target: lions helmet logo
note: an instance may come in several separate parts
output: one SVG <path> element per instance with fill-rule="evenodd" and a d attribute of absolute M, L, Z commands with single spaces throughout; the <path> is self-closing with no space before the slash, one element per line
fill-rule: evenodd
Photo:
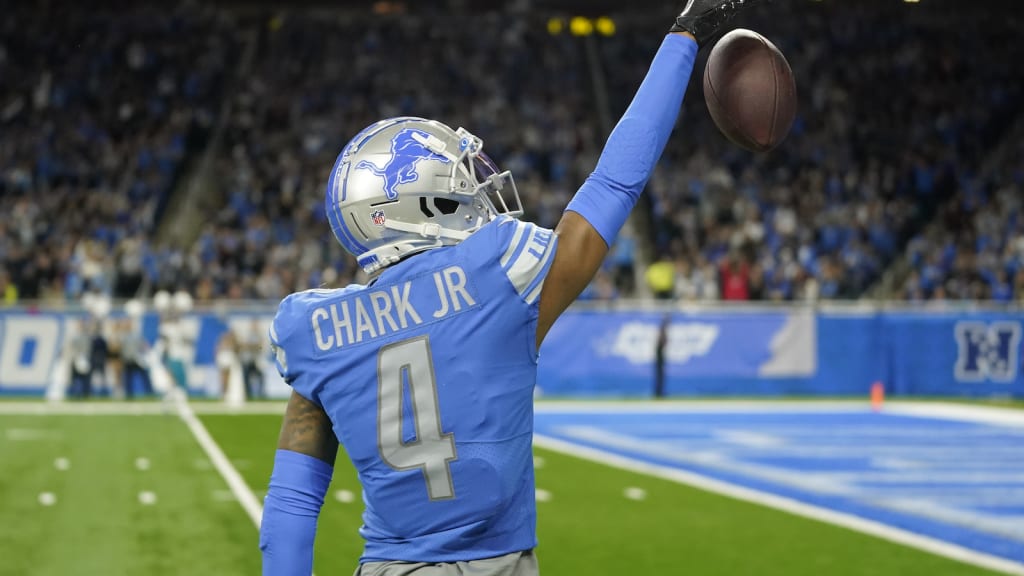
<path fill-rule="evenodd" d="M 365 169 L 384 179 L 384 191 L 388 200 L 396 200 L 398 196 L 397 186 L 414 182 L 420 178 L 416 168 L 420 162 L 426 160 L 435 160 L 446 164 L 451 163 L 450 159 L 429 149 L 425 143 L 429 140 L 430 136 L 427 132 L 412 128 L 407 128 L 402 130 L 393 138 L 391 148 L 391 158 L 383 168 L 379 167 L 373 163 L 365 160 L 358 163 L 354 169 Z"/>

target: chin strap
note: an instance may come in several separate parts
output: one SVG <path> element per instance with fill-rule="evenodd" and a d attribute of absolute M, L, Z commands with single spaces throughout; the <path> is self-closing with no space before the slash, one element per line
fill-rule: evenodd
<path fill-rule="evenodd" d="M 476 229 L 463 231 L 445 228 L 435 223 L 414 224 L 397 221 L 389 221 L 384 225 L 388 229 L 405 233 L 415 234 L 426 239 L 434 240 L 434 246 L 422 246 L 416 251 L 444 246 L 443 240 L 446 239 L 461 242 L 468 238 Z M 360 255 L 357 259 L 359 264 L 367 274 L 373 276 L 379 273 L 385 268 L 401 260 L 406 255 L 396 255 L 382 256 L 372 251 Z"/>
<path fill-rule="evenodd" d="M 385 228 L 401 232 L 416 234 L 424 238 L 438 240 L 447 239 L 461 241 L 465 240 L 473 233 L 469 231 L 461 231 L 442 227 L 438 224 L 432 223 L 413 224 L 397 221 L 389 221 L 385 224 Z"/>

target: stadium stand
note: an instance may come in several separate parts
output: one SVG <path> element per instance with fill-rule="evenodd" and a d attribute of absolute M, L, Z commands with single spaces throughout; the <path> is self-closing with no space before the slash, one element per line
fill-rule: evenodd
<path fill-rule="evenodd" d="M 445 17 L 445 26 L 438 26 L 438 17 L 407 16 L 397 20 L 358 16 L 342 19 L 306 14 L 293 14 L 268 20 L 260 32 L 258 57 L 243 89 L 236 93 L 222 153 L 218 156 L 217 177 L 226 198 L 222 208 L 206 225 L 196 247 L 202 271 L 197 279 L 202 297 L 279 298 L 292 291 L 349 282 L 357 276 L 357 267 L 334 241 L 323 213 L 323 192 L 330 167 L 347 139 L 380 118 L 407 115 L 430 117 L 469 128 L 484 139 L 486 151 L 514 173 L 530 218 L 552 227 L 574 189 L 596 157 L 600 135 L 592 119 L 589 82 L 578 43 L 567 37 L 550 39 L 542 27 L 531 27 L 528 20 L 503 21 L 495 15 L 473 17 L 472 28 L 479 34 L 499 41 L 477 44 L 472 36 L 454 32 L 471 28 L 467 16 Z M 336 57 L 344 57 L 346 64 L 339 67 Z M 415 45 L 416 58 L 408 57 Z"/>
<path fill-rule="evenodd" d="M 51 27 L 32 9 L 17 10 L 3 22 L 0 74 L 15 81 L 0 85 L 0 293 L 5 301 L 73 299 L 90 289 L 122 297 L 185 288 L 201 303 L 216 298 L 276 300 L 288 292 L 360 278 L 352 260 L 333 242 L 320 204 L 329 166 L 348 137 L 380 117 L 418 114 L 469 127 L 485 139 L 487 151 L 515 174 L 529 218 L 550 227 L 597 159 L 607 119 L 617 117 L 641 78 L 662 31 L 632 15 L 618 15 L 615 37 L 549 35 L 545 16 L 508 19 L 495 12 L 440 16 L 411 14 L 400 18 L 296 10 L 246 17 L 190 7 L 154 18 L 143 8 L 111 13 L 81 8 Z M 651 184 L 645 213 L 619 241 L 585 298 L 609 299 L 636 294 L 635 278 L 656 278 L 661 285 L 645 291 L 686 300 L 801 300 L 857 298 L 869 292 L 894 264 L 915 270 L 895 291 L 908 297 L 1021 297 L 1018 174 L 984 174 L 984 152 L 997 146 L 1016 116 L 1022 83 L 1007 63 L 1020 59 L 1013 18 L 967 17 L 950 33 L 940 8 L 871 2 L 808 4 L 787 20 L 755 14 L 740 23 L 776 38 L 795 69 L 801 100 L 800 116 L 788 141 L 772 155 L 753 156 L 724 141 L 704 110 L 699 82 L 692 82 L 681 126 Z M 166 205 L 203 152 L 212 152 L 213 212 L 185 212 L 199 225 L 184 246 L 158 241 L 155 234 Z M 255 57 L 240 70 L 242 37 L 252 38 Z M 210 132 L 220 121 L 225 136 L 211 144 Z M 658 274 L 644 274 L 644 262 L 655 263 Z M 481 45 L 473 35 L 499 39 Z M 994 57 L 968 61 L 977 52 Z M 675 271 L 666 290 L 667 266 Z M 233 74 L 242 80 L 224 89 Z"/>
<path fill-rule="evenodd" d="M 224 71 L 234 56 L 233 30 L 219 14 L 192 6 L 175 11 L 153 11 L 144 7 L 113 10 L 88 6 L 64 7 L 60 18 L 53 19 L 31 2 L 5 10 L 0 45 L 0 176 L 0 284 L 7 300 L 40 300 L 57 303 L 91 290 L 126 297 L 134 295 L 145 274 L 160 274 L 147 259 L 153 231 L 190 151 L 201 147 L 222 95 L 219 90 Z"/>
<path fill-rule="evenodd" d="M 1023 82 L 1008 63 L 1021 57 L 1021 44 L 1013 40 L 1016 16 L 991 13 L 965 14 L 951 31 L 948 10 L 890 3 L 803 3 L 790 19 L 753 16 L 745 24 L 777 40 L 794 69 L 801 99 L 800 115 L 788 141 L 774 154 L 754 157 L 725 142 L 706 115 L 699 86 L 692 84 L 683 123 L 650 187 L 655 249 L 677 262 L 676 295 L 681 298 L 774 300 L 855 298 L 865 294 L 900 255 L 901 247 L 934 216 L 937 207 L 948 198 L 972 194 L 987 151 L 995 148 L 1018 114 Z M 626 33 L 607 41 L 603 56 L 609 70 L 628 70 L 613 87 L 616 106 L 622 106 L 642 72 L 643 56 L 654 48 L 654 28 L 620 25 Z M 1000 230 L 1015 222 L 989 219 L 986 224 Z M 988 212 L 1009 216 L 1005 204 Z M 956 214 L 967 207 L 950 205 L 947 211 Z M 991 55 L 982 62 L 969 55 L 980 53 Z M 978 264 L 963 262 L 974 274 Z M 974 297 L 987 297 L 987 292 L 974 290 Z"/>
<path fill-rule="evenodd" d="M 1020 169 L 1024 156 L 1018 146 L 1011 165 L 1019 168 L 1001 171 L 989 179 L 965 181 L 941 207 L 935 220 L 924 230 L 911 239 L 905 250 L 905 259 L 911 270 L 903 284 L 903 297 L 911 301 L 932 300 L 991 300 L 997 302 L 1024 301 L 1024 207 L 1022 203 L 1022 187 L 1024 176 Z"/>

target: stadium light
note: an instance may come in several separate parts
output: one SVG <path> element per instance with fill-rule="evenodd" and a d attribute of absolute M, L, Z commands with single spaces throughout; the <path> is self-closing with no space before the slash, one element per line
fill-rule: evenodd
<path fill-rule="evenodd" d="M 575 36 L 591 36 L 594 32 L 594 24 L 590 19 L 583 17 L 573 17 L 570 22 L 570 32 Z"/>
<path fill-rule="evenodd" d="M 616 24 L 610 17 L 601 17 L 596 20 L 595 24 L 597 32 L 603 36 L 614 36 L 616 32 Z"/>
<path fill-rule="evenodd" d="M 552 18 L 548 20 L 547 27 L 548 33 L 553 36 L 561 34 L 564 30 L 565 24 L 563 20 L 559 18 Z"/>
<path fill-rule="evenodd" d="M 405 2 L 381 0 L 373 4 L 373 12 L 378 15 L 385 15 L 402 14 L 406 12 L 406 7 Z"/>

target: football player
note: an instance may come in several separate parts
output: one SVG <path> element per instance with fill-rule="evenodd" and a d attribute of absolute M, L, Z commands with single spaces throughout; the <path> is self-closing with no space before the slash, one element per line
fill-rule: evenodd
<path fill-rule="evenodd" d="M 609 138 L 596 169 L 574 197 L 554 232 L 516 219 L 522 212 L 512 174 L 500 171 L 484 153 L 482 141 L 467 131 L 416 117 L 383 120 L 363 130 L 341 151 L 327 184 L 326 209 L 335 236 L 372 279 L 369 284 L 292 294 L 281 303 L 270 333 L 279 371 L 293 389 L 282 427 L 261 528 L 264 575 L 310 575 L 316 523 L 331 477 L 340 441 L 359 474 L 365 507 L 360 533 L 366 544 L 357 573 L 367 576 L 475 574 L 537 575 L 535 487 L 532 460 L 533 399 L 538 348 L 554 322 L 592 279 L 649 178 L 675 125 L 699 46 L 752 0 L 690 0 L 666 37 L 632 103 Z"/>

